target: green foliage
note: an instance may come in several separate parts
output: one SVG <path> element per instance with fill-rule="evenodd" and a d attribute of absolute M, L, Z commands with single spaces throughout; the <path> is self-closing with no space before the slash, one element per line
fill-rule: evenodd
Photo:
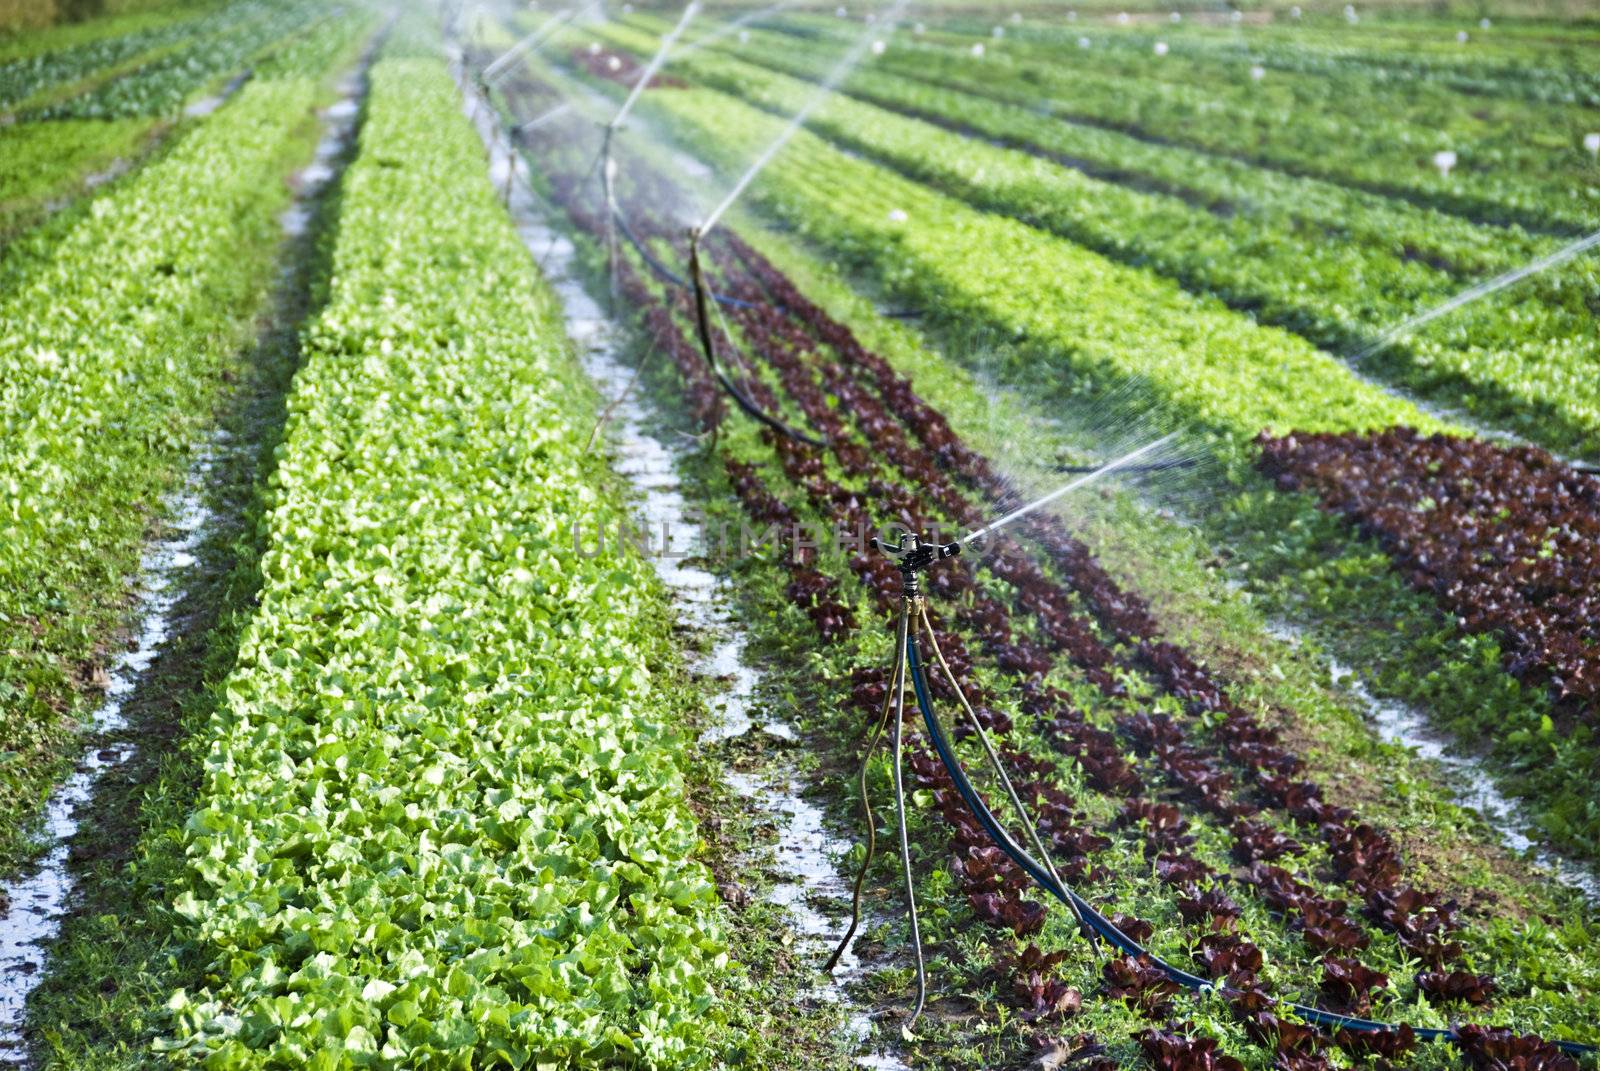
<path fill-rule="evenodd" d="M 212 1067 L 703 1065 L 715 1055 L 712 974 L 722 963 L 714 889 L 703 866 L 675 752 L 682 744 L 656 717 L 664 699 L 652 674 L 667 644 L 649 563 L 625 554 L 578 554 L 570 525 L 615 521 L 621 507 L 595 489 L 596 465 L 584 455 L 586 407 L 554 304 L 486 179 L 482 156 L 440 59 L 385 59 L 375 69 L 360 157 L 347 175 L 328 306 L 304 332 L 306 351 L 274 480 L 262 599 L 216 718 L 198 809 L 186 828 L 193 883 L 176 901 L 213 965 L 206 989 L 174 995 L 175 1035 L 164 1048 Z"/>
<path fill-rule="evenodd" d="M 933 119 L 924 123 L 863 102 L 831 97 L 809 124 L 830 139 L 979 207 L 1020 218 L 1117 259 L 1146 266 L 1271 324 L 1296 332 L 1335 353 L 1354 354 L 1393 323 L 1455 295 L 1487 273 L 1507 271 L 1554 251 L 1560 242 L 1478 225 L 1399 202 L 1172 147 L 1150 145 L 1117 133 L 1044 121 L 1031 109 L 868 69 L 850 81 L 864 99 Z M 1586 298 L 1600 283 L 1596 258 L 1588 257 L 1529 282 L 1503 298 L 1471 306 L 1416 339 L 1402 339 L 1363 367 L 1432 399 L 1470 412 L 1563 451 L 1600 452 L 1600 332 Z M 812 87 L 743 62 L 704 54 L 685 60 L 679 69 L 780 114 L 793 114 Z M 736 54 L 815 79 L 827 68 L 827 57 L 809 58 L 791 47 L 743 45 Z M 995 147 L 943 128 L 950 125 L 1029 147 L 1032 152 Z M 1052 153 L 1074 164 L 1088 154 L 1087 174 L 1049 158 Z"/>
<path fill-rule="evenodd" d="M 280 211 L 289 197 L 282 179 L 309 118 L 315 85 L 302 77 L 254 83 L 151 166 L 103 194 L 65 230 L 53 228 L 12 245 L 0 270 L 0 442 L 0 723 L 9 750 L 26 760 L 5 765 L 0 800 L 8 851 L 14 850 L 19 815 L 36 802 L 50 749 L 74 729 L 69 720 L 81 676 L 125 611 L 125 585 L 148 525 L 210 412 L 265 284 Z"/>
<path fill-rule="evenodd" d="M 1144 29 L 1142 47 L 1109 48 L 1127 32 L 1085 27 L 1063 31 L 1046 43 L 985 38 L 982 60 L 971 56 L 972 38 L 930 34 L 911 48 L 889 49 L 881 66 L 910 77 L 1035 109 L 1043 122 L 1085 123 L 1125 132 L 1147 140 L 1241 159 L 1297 175 L 1314 176 L 1488 222 L 1512 224 L 1576 235 L 1600 228 L 1600 181 L 1580 139 L 1592 125 L 1592 112 L 1523 102 L 1500 122 L 1478 118 L 1494 105 L 1460 93 L 1424 94 L 1431 107 L 1410 111 L 1418 90 L 1410 80 L 1352 79 L 1333 86 L 1318 78 L 1271 74 L 1259 85 L 1250 79 L 1246 62 L 1199 72 L 1186 69 L 1181 58 L 1153 55 L 1154 33 Z M 800 32 L 834 43 L 849 37 L 850 30 L 825 20 L 805 25 Z M 1433 164 L 1435 151 L 1455 150 L 1458 165 L 1445 176 Z M 1088 33 L 1091 47 L 1078 48 L 1077 38 Z M 1581 73 L 1581 59 L 1568 61 Z"/>
<path fill-rule="evenodd" d="M 134 158 L 156 125 L 146 117 L 112 121 L 66 120 L 40 124 L 24 124 L 5 133 L 6 151 L 0 158 L 0 242 L 49 209 L 53 198 L 66 196 L 82 183 L 85 175 L 111 167 L 116 161 Z"/>
<path fill-rule="evenodd" d="M 253 58 L 265 48 L 316 23 L 323 6 L 308 0 L 256 0 L 230 9 L 215 25 L 214 32 L 202 34 L 126 75 L 109 80 L 86 93 L 24 115 L 25 120 L 45 120 L 65 118 L 118 118 L 131 116 L 172 114 L 180 110 L 190 95 L 221 76 L 243 73 Z"/>
<path fill-rule="evenodd" d="M 173 11 L 157 19 L 118 20 L 107 27 L 126 31 L 107 34 L 98 26 L 38 35 L 38 44 L 25 50 L 18 41 L 18 53 L 0 62 L 0 108 L 10 108 L 52 87 L 63 86 L 132 59 L 218 32 L 229 24 L 229 17 L 220 14 L 205 18 L 180 18 Z M 91 29 L 95 31 L 87 40 L 81 40 Z"/>

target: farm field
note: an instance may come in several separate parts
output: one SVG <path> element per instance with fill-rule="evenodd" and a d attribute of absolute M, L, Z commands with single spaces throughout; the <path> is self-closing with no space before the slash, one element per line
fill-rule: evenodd
<path fill-rule="evenodd" d="M 0 12 L 0 1062 L 23 1068 L 1150 1068 L 1161 1071 L 1394 1067 L 1568 1070 L 1600 1060 L 1600 20 L 1558 0 L 1264 4 L 523 4 L 453 0 L 107 0 Z"/>

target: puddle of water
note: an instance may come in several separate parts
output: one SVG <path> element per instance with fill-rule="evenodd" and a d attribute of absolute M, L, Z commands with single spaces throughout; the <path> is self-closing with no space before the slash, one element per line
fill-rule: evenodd
<path fill-rule="evenodd" d="M 700 744 L 712 745 L 742 737 L 758 728 L 753 701 L 761 675 L 745 661 L 746 634 L 728 612 L 728 594 L 721 579 L 689 557 L 698 534 L 677 475 L 677 453 L 647 430 L 651 409 L 633 381 L 635 370 L 621 360 L 623 340 L 579 276 L 574 245 L 551 224 L 555 213 L 532 194 L 521 158 L 507 152 L 497 117 L 488 106 L 472 107 L 472 89 L 462 78 L 459 51 L 451 66 L 463 93 L 463 112 L 473 119 L 489 154 L 490 180 L 500 190 L 511 179 L 509 209 L 523 243 L 541 263 L 545 279 L 562 301 L 568 330 L 588 375 L 614 401 L 606 430 L 618 470 L 638 491 L 638 513 L 657 551 L 669 547 L 677 555 L 651 554 L 658 576 L 672 594 L 680 623 L 711 640 L 710 650 L 689 659 L 692 671 L 724 683 L 718 720 L 701 734 Z M 848 905 L 850 885 L 837 866 L 852 844 L 828 831 L 823 811 L 804 797 L 804 784 L 794 764 L 781 758 L 760 773 L 729 772 L 726 781 L 735 794 L 775 820 L 778 830 L 775 865 L 779 878 L 768 891 L 770 900 L 787 910 L 802 950 L 820 964 L 842 929 L 839 919 L 820 910 L 818 904 Z M 868 970 L 851 947 L 831 977 L 821 979 L 806 996 L 841 1008 L 856 1048 L 868 1047 L 873 1033 L 871 1017 L 850 998 L 848 989 Z M 894 1052 L 868 1050 L 855 1056 L 857 1066 L 885 1071 L 909 1071 Z M 794 728 L 779 718 L 763 719 L 758 730 L 785 742 L 798 742 Z"/>
<path fill-rule="evenodd" d="M 1600 876 L 1536 843 L 1523 831 L 1531 827 L 1523 804 L 1502 794 L 1488 771 L 1476 757 L 1461 753 L 1459 745 L 1431 726 L 1422 712 L 1407 704 L 1374 696 L 1353 668 L 1324 653 L 1334 681 L 1359 703 L 1367 721 L 1384 741 L 1402 746 L 1422 758 L 1436 764 L 1444 774 L 1443 780 L 1455 803 L 1478 812 L 1507 849 L 1520 855 L 1528 853 L 1562 883 L 1583 895 L 1592 904 L 1600 905 Z M 1301 645 L 1302 631 L 1279 621 L 1268 629 L 1275 637 L 1296 648 Z"/>
<path fill-rule="evenodd" d="M 107 745 L 99 741 L 128 727 L 123 708 L 174 629 L 174 612 L 183 595 L 185 582 L 196 561 L 194 553 L 217 519 L 203 499 L 202 490 L 222 444 L 215 439 L 201 450 L 183 488 L 167 503 L 173 520 L 163 537 L 148 546 L 141 558 L 136 635 L 110 665 L 103 699 L 83 728 L 92 742 L 80 758 L 74 772 L 46 803 L 43 834 L 50 849 L 34 870 L 5 884 L 0 901 L 8 906 L 0 925 L 0 1056 L 20 1056 L 27 1051 L 23 1032 L 27 998 L 42 977 L 49 943 L 56 937 L 76 884 L 69 867 L 70 842 L 79 828 L 78 810 L 90 801 L 100 779 L 133 757 L 136 748 L 126 741 Z"/>

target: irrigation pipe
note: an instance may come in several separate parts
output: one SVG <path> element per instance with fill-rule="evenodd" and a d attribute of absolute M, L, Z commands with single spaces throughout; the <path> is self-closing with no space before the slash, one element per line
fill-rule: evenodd
<path fill-rule="evenodd" d="M 1001 825 L 977 793 L 933 711 L 914 633 L 906 641 L 907 667 L 923 722 L 940 760 L 969 810 L 992 841 L 1039 886 L 1069 907 L 1088 928 L 1122 953 L 1148 960 L 1172 982 L 1198 993 L 1216 992 L 1226 997 L 1239 995 L 1239 991 L 1187 972 L 1157 957 L 1127 935 L 1017 843 Z M 1421 1040 L 1460 1043 L 1454 1028 L 1411 1027 L 1407 1024 L 1391 1024 L 1274 998 L 1274 1005 L 1324 1029 L 1344 1029 L 1361 1032 L 1391 1032 L 1406 1025 Z M 1598 1051 L 1594 1045 L 1558 1040 L 1554 1044 L 1565 1052 L 1582 1055 Z"/>
<path fill-rule="evenodd" d="M 790 427 L 779 418 L 766 412 L 742 391 L 724 371 L 717 359 L 709 319 L 707 288 L 704 281 L 699 252 L 700 232 L 691 232 L 689 251 L 689 258 L 694 299 L 695 319 L 703 354 L 710 370 L 724 390 L 747 415 L 775 431 L 791 439 L 819 447 L 827 445 L 822 439 Z"/>

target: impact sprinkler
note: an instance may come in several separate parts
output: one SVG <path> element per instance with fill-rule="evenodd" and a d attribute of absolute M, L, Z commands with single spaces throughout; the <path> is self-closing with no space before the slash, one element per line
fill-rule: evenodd
<path fill-rule="evenodd" d="M 919 630 L 942 674 L 956 696 L 967 725 L 982 744 L 985 755 L 1050 879 L 1059 887 L 1062 882 L 1034 824 L 1007 775 L 990 740 L 938 645 L 918 576 L 943 560 L 961 555 L 963 542 L 925 542 L 914 534 L 905 534 L 893 545 L 873 537 L 870 546 L 892 558 L 902 580 L 888 690 L 863 756 L 858 776 L 866 827 L 865 853 L 853 885 L 852 915 L 850 925 L 824 967 L 831 972 L 850 944 L 859 925 L 861 897 L 865 879 L 876 852 L 876 822 L 867 788 L 868 768 L 889 728 L 897 834 L 916 971 L 917 997 L 907 1030 L 920 1018 L 926 1002 L 927 982 L 907 831 L 903 774 L 905 701 L 908 680 L 929 737 L 969 805 L 989 814 L 972 789 L 933 709 L 923 668 Z M 1084 921 L 1073 902 L 1067 901 L 1080 923 Z M 995 823 L 999 836 L 1010 839 Z"/>
<path fill-rule="evenodd" d="M 920 574 L 970 548 L 976 550 L 993 533 L 1067 493 L 1130 464 L 1174 439 L 1171 433 L 1071 481 L 958 540 L 945 543 L 925 541 L 913 533 L 902 535 L 894 545 L 873 537 L 872 548 L 891 557 L 900 575 L 901 587 L 888 692 L 865 749 L 858 776 L 866 828 L 865 855 L 854 882 L 851 923 L 824 967 L 831 972 L 850 944 L 859 925 L 861 896 L 867 873 L 876 851 L 876 822 L 867 789 L 867 771 L 888 727 L 890 733 L 897 830 L 916 968 L 917 1001 L 907 1028 L 919 1019 L 926 1001 L 926 977 L 904 812 L 903 758 L 905 701 L 909 683 L 932 745 L 970 810 L 992 840 L 1038 882 L 1061 899 L 1089 934 L 1097 932 L 1085 911 L 1094 911 L 1064 884 L 1035 825 L 955 675 L 940 651 L 921 588 Z M 967 727 L 980 742 L 987 762 L 1027 837 L 1032 853 L 1018 845 L 975 791 L 933 707 L 923 667 L 919 629 L 940 672 L 956 697 Z"/>

